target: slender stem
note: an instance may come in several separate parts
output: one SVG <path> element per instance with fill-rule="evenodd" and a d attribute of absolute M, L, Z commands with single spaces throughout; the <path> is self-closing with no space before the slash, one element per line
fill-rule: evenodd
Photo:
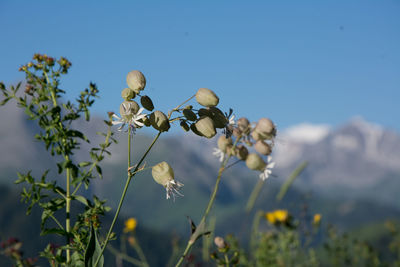
<path fill-rule="evenodd" d="M 119 251 L 110 245 L 107 248 L 111 253 L 115 255 L 120 257 L 126 261 L 132 263 L 134 265 L 139 266 L 143 266 L 143 263 L 140 261 L 132 257 L 131 257 L 124 253 L 119 252 Z"/>
<path fill-rule="evenodd" d="M 136 251 L 139 257 L 142 262 L 143 266 L 149 267 L 147 266 L 149 266 L 146 258 L 137 240 L 137 238 L 134 239 L 136 239 L 134 243 L 133 244 L 134 248 Z"/>
<path fill-rule="evenodd" d="M 224 257 L 225 261 L 227 267 L 229 267 L 229 259 L 227 253 L 224 253 Z"/>
<path fill-rule="evenodd" d="M 255 202 L 260 193 L 265 181 L 266 180 L 260 179 L 258 179 L 258 181 L 250 195 L 248 201 L 246 205 L 245 211 L 248 213 L 253 209 Z"/>
<path fill-rule="evenodd" d="M 70 240 L 70 211 L 71 205 L 70 186 L 70 168 L 67 168 L 66 173 L 66 228 L 65 228 L 67 235 L 67 243 L 69 246 Z M 67 263 L 69 263 L 71 259 L 70 256 L 70 250 L 68 247 L 66 251 Z M 70 157 L 66 156 L 66 160 L 69 160 L 69 158 Z"/>
<path fill-rule="evenodd" d="M 124 200 L 126 195 L 127 190 L 129 186 L 131 180 L 135 175 L 128 172 L 128 177 L 124 188 L 115 214 L 107 235 L 100 253 L 93 267 L 97 266 L 104 251 L 108 243 L 114 226 L 118 217 Z M 135 168 L 134 173 L 136 172 L 141 164 L 144 160 L 151 149 L 158 139 L 162 132 L 159 132 L 153 140 L 153 141 L 144 154 Z M 128 136 L 128 149 L 130 149 L 130 145 L 131 139 L 130 135 L 130 131 L 129 129 Z M 130 162 L 130 152 L 128 155 L 128 162 Z"/>
<path fill-rule="evenodd" d="M 60 228 L 60 229 L 64 230 L 64 228 L 60 222 L 52 215 L 50 215 L 50 216 Z"/>
<path fill-rule="evenodd" d="M 235 141 L 230 152 L 228 157 L 221 163 L 221 166 L 218 172 L 218 174 L 215 185 L 214 186 L 213 192 L 208 203 L 207 207 L 199 224 L 200 225 L 205 222 L 208 215 L 212 207 L 215 200 L 216 196 L 219 186 L 219 184 L 221 180 L 222 174 L 226 169 L 225 167 L 230 159 L 234 153 L 234 149 L 242 137 L 243 136 L 238 136 Z M 175 266 L 176 267 L 180 266 L 182 264 L 183 260 L 186 256 L 195 242 L 189 240 L 187 245 L 182 255 L 179 260 Z"/>

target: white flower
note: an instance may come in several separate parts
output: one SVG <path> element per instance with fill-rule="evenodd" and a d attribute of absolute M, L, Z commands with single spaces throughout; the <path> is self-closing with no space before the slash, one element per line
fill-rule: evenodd
<path fill-rule="evenodd" d="M 233 115 L 229 117 L 229 120 L 228 125 L 235 126 L 236 123 L 234 119 L 235 119 L 235 115 Z"/>
<path fill-rule="evenodd" d="M 177 195 L 181 196 L 185 196 L 178 191 L 179 188 L 184 186 L 183 184 L 179 182 L 174 180 L 170 180 L 165 186 L 166 190 L 166 199 L 169 199 L 172 195 L 174 202 Z"/>
<path fill-rule="evenodd" d="M 270 156 L 268 156 L 267 161 L 266 167 L 264 169 L 260 175 L 259 174 L 260 179 L 265 180 L 270 176 L 272 172 L 272 168 L 275 166 L 275 162 L 272 162 L 272 157 Z"/>
<path fill-rule="evenodd" d="M 140 127 L 144 126 L 143 122 L 139 121 L 141 120 L 148 114 L 140 114 L 143 112 L 144 108 L 140 108 L 137 113 L 132 115 L 131 117 L 129 116 L 121 116 L 121 118 L 115 114 L 114 113 L 112 117 L 116 120 L 111 121 L 113 125 L 117 125 L 121 124 L 121 126 L 117 129 L 121 131 L 124 127 L 127 124 L 134 129 L 138 127 Z M 130 117 L 128 120 L 127 117 Z M 126 112 L 129 113 L 129 111 Z"/>
<path fill-rule="evenodd" d="M 222 162 L 225 158 L 225 153 L 221 150 L 218 148 L 214 148 L 213 151 L 214 151 L 213 154 L 214 156 L 219 157 L 219 161 Z"/>

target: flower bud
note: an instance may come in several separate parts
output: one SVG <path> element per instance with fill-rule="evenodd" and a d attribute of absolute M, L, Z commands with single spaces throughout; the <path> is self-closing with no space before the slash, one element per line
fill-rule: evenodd
<path fill-rule="evenodd" d="M 215 236 L 214 242 L 216 246 L 220 249 L 223 249 L 227 247 L 227 245 L 225 241 L 222 237 L 217 236 L 216 238 Z"/>
<path fill-rule="evenodd" d="M 190 109 L 184 109 L 183 112 L 183 116 L 184 114 L 185 118 L 191 121 L 195 121 L 197 118 L 196 114 Z"/>
<path fill-rule="evenodd" d="M 241 118 L 237 120 L 237 124 L 238 130 L 242 133 L 246 135 L 249 134 L 250 130 L 251 126 L 250 128 L 250 123 L 248 119 L 244 117 Z"/>
<path fill-rule="evenodd" d="M 157 110 L 152 113 L 151 112 L 150 119 L 151 125 L 157 130 L 162 131 L 160 132 L 167 131 L 168 131 L 170 127 L 169 121 L 166 115 L 162 112 Z"/>
<path fill-rule="evenodd" d="M 263 160 L 259 155 L 255 153 L 252 153 L 248 155 L 246 159 L 246 165 L 249 169 L 254 170 L 262 171 L 265 169 L 266 165 L 266 164 Z"/>
<path fill-rule="evenodd" d="M 146 80 L 144 76 L 140 71 L 135 70 L 130 72 L 129 72 L 126 79 L 129 88 L 131 88 L 135 93 L 139 94 L 141 90 L 142 90 L 145 88 L 146 84 Z"/>
<path fill-rule="evenodd" d="M 204 117 L 195 123 L 195 126 L 198 132 L 202 135 L 207 138 L 211 138 L 216 135 L 216 130 L 213 123 L 212 119 L 208 117 Z"/>
<path fill-rule="evenodd" d="M 261 118 L 258 122 L 254 130 L 254 131 L 258 133 L 258 134 L 262 140 L 268 139 L 272 139 L 276 134 L 276 130 L 275 126 L 271 120 L 267 118 Z"/>
<path fill-rule="evenodd" d="M 249 153 L 248 152 L 247 148 L 243 145 L 238 145 L 235 149 L 235 156 L 240 160 L 246 160 L 247 157 Z"/>
<path fill-rule="evenodd" d="M 254 147 L 257 152 L 263 155 L 270 155 L 272 151 L 272 149 L 270 145 L 265 142 L 261 140 L 260 140 L 258 141 L 257 141 Z"/>
<path fill-rule="evenodd" d="M 148 127 L 152 125 L 151 124 L 150 120 L 146 115 L 145 118 L 144 116 L 142 120 L 144 124 L 147 128 Z"/>
<path fill-rule="evenodd" d="M 170 165 L 166 162 L 164 161 L 152 167 L 152 175 L 154 180 L 158 183 L 165 187 L 166 187 L 169 182 L 173 180 L 174 180 L 174 172 Z"/>
<path fill-rule="evenodd" d="M 196 96 L 196 101 L 201 105 L 207 107 L 211 107 L 215 106 L 219 103 L 219 99 L 213 91 L 209 89 L 205 88 L 201 88 L 197 91 Z"/>
<path fill-rule="evenodd" d="M 121 95 L 123 99 L 127 101 L 132 99 L 135 98 L 136 94 L 131 88 L 126 88 L 122 90 Z"/>
<path fill-rule="evenodd" d="M 124 101 L 120 106 L 120 114 L 122 118 L 126 120 L 130 120 L 139 110 L 139 105 L 134 101 Z"/>
<path fill-rule="evenodd" d="M 227 139 L 225 135 L 221 135 L 218 139 L 217 143 L 218 147 L 222 152 L 226 153 L 227 147 L 228 146 L 233 144 L 232 139 L 230 137 L 228 138 Z"/>
<path fill-rule="evenodd" d="M 151 98 L 146 95 L 145 95 L 143 96 L 142 96 L 140 100 L 143 107 L 147 110 L 152 111 L 154 108 L 153 102 L 152 102 Z"/>
<path fill-rule="evenodd" d="M 182 120 L 180 123 L 180 125 L 185 132 L 187 132 L 191 129 L 190 128 L 186 122 Z"/>

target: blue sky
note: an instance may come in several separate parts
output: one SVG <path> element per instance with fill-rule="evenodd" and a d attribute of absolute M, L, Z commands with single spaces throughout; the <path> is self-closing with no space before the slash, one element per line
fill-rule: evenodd
<path fill-rule="evenodd" d="M 138 69 L 144 73 L 148 82 L 145 92 L 151 97 L 157 109 L 167 111 L 195 93 L 199 87 L 206 87 L 216 91 L 223 109 L 233 108 L 237 116 L 246 116 L 252 120 L 268 116 L 282 128 L 303 122 L 339 125 L 356 115 L 399 131 L 400 95 L 400 1 L 174 1 L 67 1 L 0 1 L 0 80 L 10 84 L 24 78 L 17 68 L 22 64 L 28 62 L 34 53 L 38 52 L 57 57 L 65 55 L 74 65 L 62 83 L 62 87 L 68 91 L 68 97 L 74 97 L 92 81 L 97 83 L 101 96 L 94 108 L 99 115 L 111 110 L 117 111 L 121 101 L 120 91 L 126 87 L 125 78 L 129 70 Z"/>

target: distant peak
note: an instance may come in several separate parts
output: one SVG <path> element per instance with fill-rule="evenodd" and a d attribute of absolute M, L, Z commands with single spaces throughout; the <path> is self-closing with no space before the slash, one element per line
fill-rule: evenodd
<path fill-rule="evenodd" d="M 317 143 L 318 142 L 324 138 L 329 134 L 331 127 L 331 126 L 324 124 L 317 125 L 317 124 L 306 123 L 302 123 L 290 127 L 285 130 L 284 129 L 283 135 L 287 138 L 294 141 L 299 142 L 311 144 Z"/>

